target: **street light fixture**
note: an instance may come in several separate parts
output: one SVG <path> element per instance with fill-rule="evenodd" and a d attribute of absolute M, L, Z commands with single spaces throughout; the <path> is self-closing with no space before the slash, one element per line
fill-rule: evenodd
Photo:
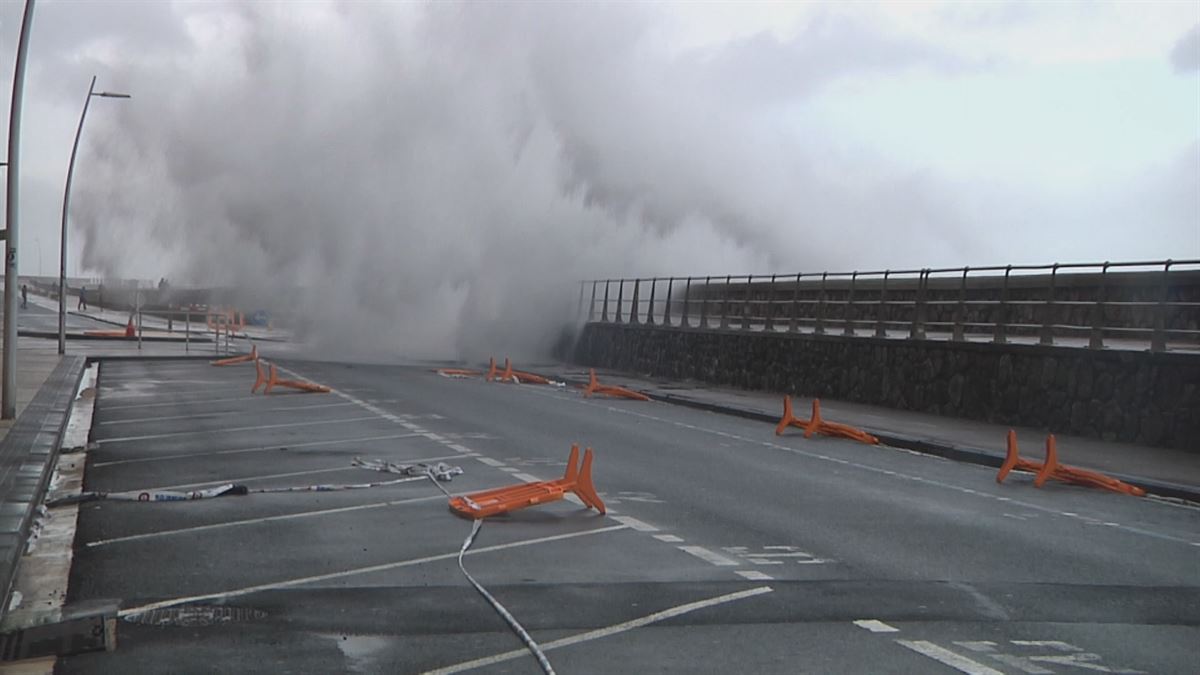
<path fill-rule="evenodd" d="M 65 353 L 66 278 L 67 256 L 67 230 L 70 194 L 75 161 L 81 134 L 91 98 L 96 97 L 127 99 L 132 97 L 128 94 L 103 91 L 97 93 L 94 89 L 97 77 L 93 76 L 80 118 L 69 163 L 64 193 L 61 228 L 60 244 L 59 306 L 58 325 L 58 351 L 60 355 Z"/>

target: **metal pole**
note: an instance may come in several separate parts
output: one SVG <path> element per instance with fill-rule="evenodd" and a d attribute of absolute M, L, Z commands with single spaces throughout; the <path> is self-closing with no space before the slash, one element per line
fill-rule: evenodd
<path fill-rule="evenodd" d="M 20 129 L 26 56 L 35 0 L 26 0 L 24 7 L 14 71 L 10 111 L 7 156 L 7 185 L 5 247 L 5 277 L 3 327 L 2 384 L 0 394 L 0 419 L 12 419 L 16 417 L 16 374 L 17 325 L 19 272 L 17 262 L 18 238 L 19 156 Z"/>
<path fill-rule="evenodd" d="M 190 352 L 190 308 L 185 314 L 185 353 Z"/>
<path fill-rule="evenodd" d="M 141 297 L 141 292 L 139 288 L 136 292 L 135 298 L 137 319 L 137 348 L 140 352 L 142 348 L 142 320 Z"/>
<path fill-rule="evenodd" d="M 96 76 L 93 76 L 82 111 L 70 157 L 65 185 L 61 218 L 59 292 L 58 331 L 58 351 L 60 355 L 65 353 L 65 308 L 67 253 L 67 231 L 70 194 L 76 157 L 82 130 L 89 104 L 94 92 Z"/>

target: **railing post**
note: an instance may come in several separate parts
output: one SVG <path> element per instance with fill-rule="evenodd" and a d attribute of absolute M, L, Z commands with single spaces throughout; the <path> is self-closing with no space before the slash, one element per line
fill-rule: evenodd
<path fill-rule="evenodd" d="M 793 289 L 792 300 L 789 319 L 788 332 L 793 333 L 798 330 L 798 304 L 802 273 L 797 273 Z"/>
<path fill-rule="evenodd" d="M 775 287 L 777 275 L 773 274 L 770 281 L 770 285 L 765 305 L 765 314 L 764 331 L 774 331 L 774 311 Z"/>
<path fill-rule="evenodd" d="M 826 292 L 826 283 L 828 271 L 822 273 L 821 285 L 819 290 L 817 312 L 814 329 L 814 334 L 824 334 L 823 320 L 824 310 L 824 304 Z"/>
<path fill-rule="evenodd" d="M 1009 281 L 1012 265 L 1009 265 L 1005 268 L 1005 272 L 998 309 L 998 316 L 995 325 L 993 342 L 1003 344 L 1007 342 L 1006 332 L 1007 326 L 1007 305 Z"/>
<path fill-rule="evenodd" d="M 596 297 L 596 292 L 598 281 L 593 279 L 592 285 L 591 296 L 589 304 L 588 318 L 588 322 L 592 322 L 594 318 L 594 308 Z"/>
<path fill-rule="evenodd" d="M 581 319 L 583 314 L 582 311 L 584 295 L 585 284 L 586 282 L 581 281 L 579 295 L 577 303 L 577 308 L 576 323 Z"/>
<path fill-rule="evenodd" d="M 629 324 L 639 324 L 639 309 L 640 305 L 639 301 L 640 279 L 635 279 L 633 293 L 631 301 L 631 306 L 629 314 Z"/>
<path fill-rule="evenodd" d="M 750 310 L 752 290 L 752 283 L 753 275 L 747 275 L 747 281 L 746 292 L 743 304 L 742 317 L 742 323 L 741 330 L 748 330 L 750 327 Z"/>
<path fill-rule="evenodd" d="M 1106 294 L 1107 270 L 1110 265 L 1110 261 L 1105 261 L 1102 267 L 1100 286 L 1097 292 L 1097 301 L 1093 311 L 1092 329 L 1089 341 L 1089 349 L 1103 349 L 1103 326 L 1104 306 L 1106 299 Z"/>
<path fill-rule="evenodd" d="M 1044 345 L 1053 345 L 1054 341 L 1053 335 L 1054 325 L 1055 292 L 1056 276 L 1059 263 L 1055 262 L 1052 266 L 1051 276 L 1047 299 L 1044 309 L 1043 323 L 1039 340 L 1039 344 Z"/>
<path fill-rule="evenodd" d="M 963 267 L 963 273 L 961 279 L 959 296 L 956 308 L 952 336 L 953 341 L 965 341 L 965 302 L 967 279 L 970 267 Z"/>
<path fill-rule="evenodd" d="M 601 319 L 602 322 L 608 322 L 609 318 L 608 309 L 609 303 L 610 279 L 605 279 L 605 286 L 602 310 Z"/>
<path fill-rule="evenodd" d="M 706 330 L 708 327 L 707 312 L 710 299 L 708 296 L 708 292 L 711 279 L 711 276 L 706 276 L 704 283 L 704 290 L 702 294 L 700 312 L 699 327 Z"/>
<path fill-rule="evenodd" d="M 853 317 L 852 316 L 853 312 L 855 288 L 858 272 L 856 269 L 852 274 L 851 282 L 844 311 L 844 324 L 843 335 L 850 336 L 856 336 Z"/>
<path fill-rule="evenodd" d="M 190 305 L 188 310 L 185 314 L 185 353 L 190 352 Z"/>
<path fill-rule="evenodd" d="M 1154 325 L 1151 343 L 1151 352 L 1166 352 L 1165 317 L 1166 304 L 1169 296 L 1169 272 L 1173 261 L 1169 259 L 1165 262 L 1164 267 L 1159 301 L 1155 309 Z"/>
<path fill-rule="evenodd" d="M 719 324 L 721 330 L 727 329 L 729 324 L 729 303 L 731 280 L 731 276 L 727 275 L 721 303 L 721 318 Z"/>
<path fill-rule="evenodd" d="M 655 302 L 657 278 L 651 278 L 651 288 L 647 314 L 646 317 L 646 321 L 647 325 L 654 325 L 654 306 Z"/>
<path fill-rule="evenodd" d="M 615 323 L 622 323 L 623 311 L 623 290 L 626 279 L 620 279 L 618 282 L 618 295 L 615 314 Z"/>
<path fill-rule="evenodd" d="M 668 278 L 668 288 L 664 302 L 663 325 L 667 326 L 671 326 L 670 315 L 670 309 L 673 296 L 673 285 L 674 277 Z"/>
<path fill-rule="evenodd" d="M 926 339 L 925 324 L 925 300 L 929 271 L 928 269 L 922 269 L 920 273 L 915 301 L 913 320 L 910 331 L 910 339 Z"/>
<path fill-rule="evenodd" d="M 879 312 L 876 325 L 875 337 L 883 338 L 887 338 L 887 332 L 885 319 L 887 308 L 887 285 L 890 274 L 890 270 L 885 270 L 882 285 L 879 304 Z"/>
<path fill-rule="evenodd" d="M 686 278 L 685 289 L 681 314 L 681 321 L 680 326 L 686 328 L 690 328 L 688 313 L 690 301 L 690 288 L 692 280 L 690 276 Z"/>

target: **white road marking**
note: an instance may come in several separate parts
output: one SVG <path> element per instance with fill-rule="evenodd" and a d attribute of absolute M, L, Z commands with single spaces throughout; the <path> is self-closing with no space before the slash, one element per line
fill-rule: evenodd
<path fill-rule="evenodd" d="M 449 444 L 448 447 L 457 451 L 466 453 L 468 452 L 472 452 L 470 449 L 465 447 L 460 444 Z"/>
<path fill-rule="evenodd" d="M 347 406 L 352 404 L 348 402 L 289 407 L 282 407 L 253 410 L 223 411 L 182 415 L 114 420 L 99 423 L 102 425 L 113 425 L 177 420 L 198 419 L 217 416 L 221 417 L 231 415 L 244 415 L 277 412 L 285 412 Z"/>
<path fill-rule="evenodd" d="M 505 465 L 501 462 L 491 458 L 482 456 L 478 456 L 474 458 L 480 462 L 493 467 L 501 467 Z"/>
<path fill-rule="evenodd" d="M 500 470 L 510 473 L 514 473 L 519 472 L 519 469 L 514 468 L 510 467 L 500 467 L 499 466 Z"/>
<path fill-rule="evenodd" d="M 898 472 L 887 474 L 888 470 L 829 455 L 804 450 L 772 442 L 749 438 L 664 418 L 630 409 L 612 406 L 590 400 L 571 398 L 542 390 L 525 389 L 529 394 L 551 398 L 559 401 L 600 408 L 608 412 L 629 415 L 699 432 L 726 437 L 807 457 L 879 474 L 890 475 L 898 478 L 984 498 L 1011 503 L 1042 512 L 1061 515 L 1060 511 L 1053 508 L 980 491 L 920 476 Z M 1178 543 L 1191 544 L 1191 540 L 1136 527 L 1114 523 L 1110 525 L 1126 532 Z M 942 459 L 920 454 L 923 458 Z"/>
<path fill-rule="evenodd" d="M 684 541 L 684 539 L 676 535 L 670 534 L 660 534 L 658 535 L 653 535 L 655 539 L 657 539 L 660 541 L 668 543 L 679 543 Z"/>
<path fill-rule="evenodd" d="M 688 546 L 678 546 L 679 549 L 714 565 L 719 566 L 737 566 L 741 563 L 716 553 L 706 548 L 699 546 L 690 545 Z"/>
<path fill-rule="evenodd" d="M 375 416 L 326 420 L 318 420 L 306 422 L 297 422 L 229 428 L 214 430 L 196 430 L 158 434 L 102 439 L 95 442 L 102 444 L 158 439 L 200 434 L 208 435 L 222 433 L 229 433 L 280 428 L 290 428 L 323 425 L 341 424 L 374 420 Z"/>
<path fill-rule="evenodd" d="M 635 531 L 644 532 L 657 532 L 659 528 L 655 527 L 636 518 L 629 516 L 615 516 L 614 520 L 625 524 Z"/>
<path fill-rule="evenodd" d="M 406 433 L 364 437 L 330 441 L 317 441 L 305 443 L 290 443 L 282 445 L 260 446 L 246 448 L 216 451 L 176 454 L 108 461 L 94 463 L 90 468 L 98 468 L 108 466 L 196 457 L 217 455 L 236 454 L 274 450 L 286 451 L 295 448 L 320 446 L 410 438 L 418 436 L 418 434 Z"/>
<path fill-rule="evenodd" d="M 897 640 L 897 643 L 911 650 L 968 675 L 1005 675 L 1004 673 L 927 641 L 919 641 Z"/>
<path fill-rule="evenodd" d="M 537 477 L 526 473 L 515 473 L 513 476 L 523 481 L 530 482 L 539 482 L 542 480 Z"/>
<path fill-rule="evenodd" d="M 543 651 L 549 651 L 618 634 L 705 608 L 772 592 L 772 587 L 763 586 L 678 606 L 629 621 L 563 638 L 540 645 Z M 508 661 L 526 656 L 529 652 L 523 648 L 491 656 L 464 662 L 428 671 L 423 675 L 448 675 Z"/>
<path fill-rule="evenodd" d="M 900 632 L 898 629 L 882 621 L 874 619 L 853 620 L 853 624 L 859 627 L 875 633 Z"/>
<path fill-rule="evenodd" d="M 735 573 L 748 580 L 755 581 L 769 581 L 775 578 L 757 570 L 735 570 Z"/>
<path fill-rule="evenodd" d="M 255 400 L 261 400 L 262 396 L 247 395 L 245 396 L 204 399 L 141 404 L 109 405 L 105 404 L 103 407 L 105 411 L 147 408 L 157 407 L 202 404 L 224 402 Z"/>
<path fill-rule="evenodd" d="M 440 494 L 410 499 L 377 502 L 351 506 L 240 520 L 191 527 L 110 538 L 86 543 L 87 548 L 126 542 L 200 532 L 261 523 L 313 517 L 415 503 L 444 499 L 444 495 Z"/>
<path fill-rule="evenodd" d="M 336 579 L 402 568 L 459 557 L 459 550 L 453 552 L 321 574 L 250 586 L 207 594 L 179 597 L 120 610 L 118 616 L 123 617 L 175 605 L 237 597 L 263 591 L 287 588 Z M 522 540 L 468 550 L 464 555 L 474 555 L 550 542 L 600 534 L 627 529 L 625 525 L 621 524 L 583 531 Z"/>
<path fill-rule="evenodd" d="M 140 491 L 150 492 L 166 490 L 176 490 L 211 485 L 215 485 L 289 477 L 346 471 L 357 471 L 362 472 L 363 468 L 352 466 L 342 466 L 330 468 L 300 471 L 263 475 L 246 476 L 207 480 L 199 482 L 144 488 Z M 425 463 L 459 458 L 460 454 L 447 456 L 412 459 L 404 461 L 412 463 Z"/>

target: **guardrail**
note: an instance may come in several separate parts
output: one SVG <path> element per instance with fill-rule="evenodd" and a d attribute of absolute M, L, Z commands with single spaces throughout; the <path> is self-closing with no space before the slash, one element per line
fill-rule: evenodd
<path fill-rule="evenodd" d="M 1200 260 L 1164 260 L 1143 262 L 1066 263 L 867 271 L 589 280 L 580 283 L 579 318 L 592 322 L 658 325 L 679 328 L 824 334 L 834 332 L 845 336 L 962 341 L 1019 342 L 1092 348 L 1149 349 L 1154 352 L 1200 349 Z"/>

